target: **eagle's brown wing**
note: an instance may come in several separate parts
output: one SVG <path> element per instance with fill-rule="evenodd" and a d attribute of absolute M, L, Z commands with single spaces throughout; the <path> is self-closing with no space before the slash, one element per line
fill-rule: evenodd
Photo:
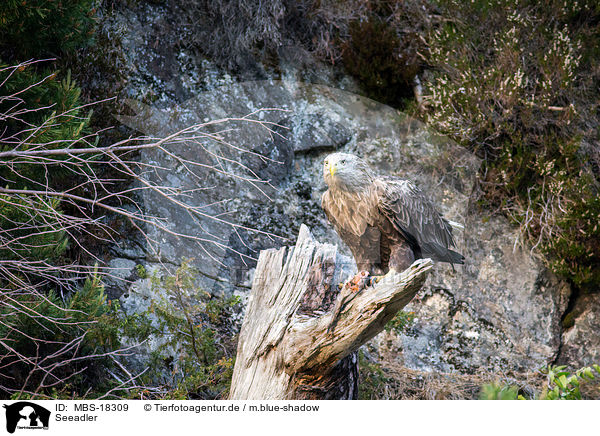
<path fill-rule="evenodd" d="M 460 264 L 464 263 L 464 257 L 460 254 L 449 249 L 455 245 L 452 234 L 452 229 L 448 221 L 442 217 L 428 198 L 423 194 L 421 190 L 409 181 L 391 177 L 380 177 L 374 180 L 375 189 L 373 191 L 378 197 L 379 211 L 393 224 L 395 228 L 411 245 L 416 243 L 421 252 L 422 257 L 427 257 L 440 261 Z"/>

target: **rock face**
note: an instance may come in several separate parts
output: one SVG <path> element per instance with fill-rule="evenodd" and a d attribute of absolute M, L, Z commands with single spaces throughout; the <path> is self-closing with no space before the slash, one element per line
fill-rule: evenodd
<path fill-rule="evenodd" d="M 468 214 L 460 247 L 467 260 L 464 266 L 457 267 L 455 272 L 448 268 L 438 267 L 437 273 L 430 278 L 426 292 L 404 309 L 415 312 L 416 320 L 407 333 L 398 337 L 390 333 L 380 339 L 381 348 L 394 355 L 407 367 L 425 370 L 457 371 L 467 373 L 479 371 L 535 370 L 556 359 L 560 346 L 561 318 L 567 307 L 571 288 L 544 268 L 527 250 L 513 247 L 517 233 L 505 220 L 497 217 L 485 222 L 479 214 Z"/>
<path fill-rule="evenodd" d="M 600 294 L 582 295 L 577 301 L 571 315 L 573 325 L 568 328 L 563 335 L 562 340 L 562 344 L 558 361 L 559 363 L 571 365 L 576 368 L 589 365 L 600 362 L 600 339 L 599 335 L 600 329 Z"/>
<path fill-rule="evenodd" d="M 207 239 L 201 243 L 148 228 L 147 234 L 159 243 L 154 247 L 126 238 L 114 249 L 113 265 L 124 268 L 123 277 L 129 277 L 137 262 L 153 268 L 160 264 L 176 265 L 188 257 L 201 272 L 201 286 L 211 292 L 247 295 L 257 254 L 262 249 L 292 243 L 302 222 L 308 225 L 318 241 L 336 243 L 347 252 L 320 209 L 320 197 L 325 189 L 321 174 L 323 157 L 335 149 L 366 156 L 377 171 L 413 180 L 432 198 L 447 218 L 464 224 L 464 230 L 456 233 L 457 248 L 467 259 L 465 266 L 438 265 L 418 300 L 405 309 L 415 312 L 416 320 L 406 335 L 382 334 L 372 342 L 381 358 L 397 360 L 409 368 L 470 373 L 482 370 L 534 370 L 556 358 L 561 344 L 561 319 L 567 307 L 570 288 L 544 268 L 528 248 L 515 243 L 519 235 L 503 217 L 489 218 L 469 204 L 480 161 L 462 148 L 428 130 L 425 125 L 397 111 L 350 92 L 336 87 L 351 83 L 346 79 L 328 86 L 297 82 L 293 74 L 275 79 L 238 83 L 205 60 L 197 61 L 191 74 L 189 58 L 184 52 L 155 50 L 143 33 L 144 22 L 160 23 L 160 14 L 149 5 L 111 16 L 108 24 L 122 29 L 131 75 L 127 95 L 137 98 L 158 94 L 157 107 L 131 102 L 135 116 L 121 118 L 123 122 L 143 133 L 161 136 L 192 124 L 225 117 L 242 117 L 255 111 L 258 120 L 274 123 L 273 132 L 245 123 L 234 123 L 235 131 L 223 134 L 225 139 L 270 159 L 266 161 L 249 152 L 240 154 L 207 140 L 204 151 L 188 144 L 177 150 L 183 157 L 204 160 L 208 165 L 223 164 L 224 173 L 208 169 L 199 170 L 194 179 L 182 171 L 180 163 L 154 152 L 142 153 L 141 160 L 167 168 L 158 175 L 173 188 L 185 192 L 203 186 L 185 199 L 191 204 L 204 207 L 205 214 L 222 217 L 240 227 L 205 217 L 194 217 L 157 195 L 144 194 L 143 202 L 146 213 L 162 218 L 170 230 Z M 583 311 L 566 338 L 563 352 L 577 359 L 583 329 L 598 328 L 594 310 Z M 233 157 L 269 183 L 258 187 L 225 174 L 243 170 L 234 164 L 214 160 L 217 152 Z M 129 285 L 110 284 L 114 296 L 125 293 Z M 168 60 L 168 68 L 158 68 L 151 60 Z M 293 71 L 293 65 L 282 65 L 280 71 Z M 256 112 L 259 108 L 275 108 L 279 110 Z"/>

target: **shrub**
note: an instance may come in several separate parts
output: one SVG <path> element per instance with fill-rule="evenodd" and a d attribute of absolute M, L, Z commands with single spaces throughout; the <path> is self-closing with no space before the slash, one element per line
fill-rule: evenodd
<path fill-rule="evenodd" d="M 540 373 L 546 376 L 547 384 L 541 391 L 533 394 L 530 399 L 551 400 L 582 400 L 582 394 L 580 388 L 582 384 L 587 383 L 596 379 L 593 373 L 600 374 L 600 366 L 595 364 L 589 367 L 584 367 L 579 369 L 574 372 L 569 371 L 566 366 L 556 366 L 550 365 L 541 369 Z M 485 400 L 506 400 L 527 399 L 524 395 L 520 394 L 518 385 L 492 383 L 481 386 L 480 399 Z"/>
<path fill-rule="evenodd" d="M 414 320 L 415 314 L 414 312 L 399 311 L 385 326 L 384 329 L 389 332 L 393 331 L 397 334 L 401 334 L 406 332 L 412 325 Z"/>
<path fill-rule="evenodd" d="M 94 389 L 110 379 L 105 372 L 110 366 L 119 344 L 117 333 L 109 316 L 110 311 L 98 276 L 90 276 L 88 267 L 76 265 L 64 257 L 69 243 L 68 235 L 78 231 L 78 219 L 65 213 L 59 196 L 49 195 L 54 192 L 76 192 L 77 181 L 85 172 L 74 157 L 65 155 L 54 157 L 5 157 L 0 169 L 0 255 L 3 261 L 0 267 L 0 345 L 3 350 L 0 360 L 6 376 L 0 383 L 1 396 L 26 397 L 83 396 L 90 387 Z M 80 107 L 79 99 L 80 91 L 67 73 L 63 80 L 57 80 L 57 73 L 36 68 L 36 62 L 31 61 L 11 66 L 0 64 L 0 113 L 5 122 L 0 141 L 0 152 L 73 148 L 83 144 L 89 117 Z"/>
<path fill-rule="evenodd" d="M 65 155 L 53 157 L 6 157 L 0 168 L 0 184 L 4 193 L 0 194 L 0 247 L 0 252 L 4 259 L 12 261 L 0 267 L 0 289 L 44 285 L 49 289 L 49 280 L 60 276 L 57 266 L 62 262 L 61 258 L 68 246 L 67 234 L 72 234 L 79 228 L 74 219 L 66 219 L 60 197 L 49 194 L 63 190 L 75 193 L 78 179 L 85 175 L 90 166 L 83 166 L 73 157 Z M 70 79 L 69 73 L 63 80 L 56 80 L 56 72 L 40 72 L 35 70 L 35 62 L 28 62 L 12 66 L 0 67 L 0 114 L 7 122 L 0 138 L 0 152 L 9 153 L 15 151 L 67 149 L 89 144 L 89 138 L 85 138 L 89 117 L 80 107 L 79 97 L 80 91 Z"/>
<path fill-rule="evenodd" d="M 395 28 L 378 17 L 372 17 L 365 21 L 352 21 L 349 26 L 349 37 L 342 45 L 342 53 L 344 65 L 347 71 L 357 79 L 367 96 L 380 102 L 400 106 L 402 100 L 413 97 L 413 80 L 419 69 L 419 65 L 415 56 L 408 48 L 409 44 L 399 37 Z M 409 34 L 403 38 L 415 38 Z"/>
<path fill-rule="evenodd" d="M 94 29 L 94 6 L 97 0 L 63 0 L 59 1 L 43 0 L 4 0 L 0 10 L 0 51 L 5 59 L 13 60 L 55 56 L 71 51 L 91 43 Z"/>
<path fill-rule="evenodd" d="M 55 149 L 87 146 L 96 140 L 94 136 L 86 137 L 91 112 L 82 108 L 80 100 L 81 89 L 72 81 L 69 72 L 60 79 L 60 72 L 39 68 L 37 62 L 26 62 L 13 66 L 0 64 L 0 113 L 5 120 L 5 129 L 0 139 L 0 152 L 15 150 L 24 151 L 33 148 Z M 49 185 L 74 185 L 73 175 L 82 172 L 72 163 L 73 159 L 63 159 L 63 164 L 54 166 L 53 171 L 44 171 L 44 161 L 32 159 L 28 161 L 18 159 L 10 165 L 3 165 L 0 169 L 0 180 L 12 187 L 22 187 L 27 186 L 31 189 L 45 188 Z"/>
<path fill-rule="evenodd" d="M 162 296 L 153 300 L 148 310 L 135 316 L 135 323 L 125 320 L 123 334 L 138 341 L 152 336 L 159 345 L 150 355 L 149 370 L 140 379 L 145 386 L 160 386 L 161 394 L 152 394 L 142 389 L 130 392 L 132 397 L 153 395 L 161 398 L 180 399 L 205 399 L 226 398 L 230 384 L 233 368 L 233 355 L 235 351 L 234 337 L 239 329 L 232 320 L 233 312 L 240 301 L 238 297 L 219 297 L 213 296 L 199 288 L 196 282 L 197 272 L 184 262 L 174 274 L 159 275 L 155 273 L 151 278 L 153 296 Z"/>
<path fill-rule="evenodd" d="M 598 123 L 597 114 L 590 110 L 590 101 L 599 95 L 595 84 L 599 77 L 594 62 L 600 36 L 597 24 L 600 10 L 596 2 L 553 2 L 549 7 L 527 0 L 478 0 L 466 3 L 450 0 L 441 0 L 438 4 L 444 16 L 453 18 L 442 22 L 429 35 L 430 61 L 434 68 L 424 83 L 427 95 L 428 120 L 435 127 L 483 157 L 481 184 L 485 195 L 480 204 L 505 213 L 521 226 L 523 238 L 544 253 L 547 263 L 556 271 L 584 290 L 600 285 L 600 229 L 597 224 L 600 211 L 598 198 L 600 174 L 593 164 L 600 151 L 589 145 L 596 140 L 587 125 Z"/>
<path fill-rule="evenodd" d="M 233 70 L 237 73 L 246 74 L 250 71 L 261 71 L 260 63 L 278 58 L 278 49 L 288 46 L 308 49 L 322 24 L 322 19 L 314 13 L 314 1 L 268 0 L 264 1 L 252 0 L 176 0 L 176 4 L 184 11 L 182 26 L 187 32 L 181 41 L 182 45 L 199 51 L 221 66 Z"/>
<path fill-rule="evenodd" d="M 548 389 L 543 391 L 539 397 L 540 399 L 555 400 L 578 400 L 582 399 L 580 387 L 581 384 L 595 379 L 594 372 L 600 375 L 600 366 L 596 365 L 580 368 L 576 372 L 572 373 L 568 371 L 566 366 L 554 366 L 550 365 L 540 371 L 547 376 L 548 384 Z"/>
<path fill-rule="evenodd" d="M 54 262 L 65 252 L 68 242 L 65 232 L 58 221 L 48 220 L 48 216 L 59 214 L 59 199 L 51 199 L 47 202 L 36 199 L 26 199 L 10 195 L 0 194 L 0 239 L 3 243 L 0 249 L 0 258 L 4 260 L 23 260 L 27 262 Z"/>
<path fill-rule="evenodd" d="M 0 359 L 4 377 L 0 383 L 0 391 L 5 399 L 9 396 L 13 398 L 81 397 L 94 388 L 102 390 L 101 385 L 108 380 L 106 370 L 114 366 L 109 357 L 119 346 L 118 333 L 98 275 L 86 280 L 81 290 L 62 300 L 53 290 L 46 294 L 36 293 L 26 289 L 5 290 L 1 295 L 0 314 L 0 342 L 4 350 Z"/>
<path fill-rule="evenodd" d="M 365 356 L 363 351 L 359 349 L 359 372 L 360 376 L 359 385 L 358 399 L 363 400 L 367 400 L 380 399 L 381 392 L 388 390 L 388 385 L 394 383 L 395 380 L 384 371 L 380 364 L 374 362 L 370 362 Z"/>

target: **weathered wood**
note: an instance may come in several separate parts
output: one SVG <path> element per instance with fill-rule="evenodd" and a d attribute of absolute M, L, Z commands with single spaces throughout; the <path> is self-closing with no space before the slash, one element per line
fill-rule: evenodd
<path fill-rule="evenodd" d="M 347 285 L 340 290 L 338 284 L 351 276 L 355 268 L 354 262 L 337 252 L 337 246 L 315 242 L 307 227 L 302 225 L 295 247 L 266 250 L 260 253 L 247 310 L 240 334 L 236 361 L 229 399 L 354 399 L 357 395 L 358 360 L 356 353 L 359 347 L 380 332 L 391 318 L 410 301 L 422 286 L 433 262 L 429 259 L 419 259 L 404 272 L 391 272 L 376 284 L 357 292 Z"/>

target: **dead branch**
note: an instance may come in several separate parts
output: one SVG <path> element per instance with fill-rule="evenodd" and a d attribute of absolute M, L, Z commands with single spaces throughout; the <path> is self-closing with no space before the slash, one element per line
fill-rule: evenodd
<path fill-rule="evenodd" d="M 337 252 L 337 247 L 316 242 L 306 226 L 302 226 L 295 247 L 261 251 L 253 283 L 251 296 L 240 335 L 230 399 L 356 398 L 355 375 L 352 370 L 356 360 L 352 353 L 382 330 L 387 322 L 410 301 L 423 285 L 433 262 L 429 259 L 419 259 L 406 271 L 388 274 L 376 284 L 358 292 L 353 291 L 351 286 L 345 286 L 339 292 L 338 284 L 354 267 L 351 261 Z"/>
<path fill-rule="evenodd" d="M 43 133 L 59 126 L 67 120 L 83 124 L 87 117 L 80 115 L 95 103 L 60 111 L 55 103 L 38 108 L 24 97 L 26 92 L 55 78 L 52 74 L 22 88 L 8 92 L 7 84 L 15 74 L 37 62 L 30 61 L 0 69 L 0 102 L 4 104 L 0 119 L 0 210 L 11 212 L 2 215 L 3 224 L 0 228 L 0 372 L 0 392 L 44 396 L 44 390 L 61 385 L 81 373 L 96 359 L 111 359 L 118 366 L 111 375 L 120 382 L 105 397 L 117 397 L 118 393 L 137 389 L 139 374 L 132 374 L 116 359 L 130 349 L 84 350 L 91 321 L 70 309 L 57 306 L 46 292 L 54 290 L 65 299 L 82 286 L 82 281 L 97 273 L 104 277 L 114 276 L 111 268 L 106 267 L 92 246 L 96 243 L 114 244 L 125 236 L 110 223 L 119 218 L 128 221 L 147 243 L 147 251 L 158 256 L 160 235 L 167 234 L 196 243 L 199 249 L 207 253 L 210 246 L 236 253 L 243 259 L 253 259 L 246 252 L 235 251 L 222 236 L 204 230 L 206 221 L 215 222 L 241 239 L 240 231 L 274 239 L 285 239 L 273 234 L 253 229 L 227 219 L 221 210 L 215 212 L 211 207 L 221 201 L 200 205 L 192 194 L 201 191 L 218 189 L 218 184 L 208 184 L 207 179 L 248 184 L 260 194 L 268 197 L 271 182 L 262 178 L 247 164 L 248 156 L 273 165 L 282 164 L 225 139 L 226 133 L 245 125 L 252 125 L 264 130 L 267 136 L 276 134 L 273 123 L 259 120 L 261 109 L 243 117 L 214 120 L 188 126 L 158 137 L 132 137 L 104 146 L 98 146 L 98 132 L 84 134 L 67 139 L 46 137 Z M 147 213 L 143 201 L 158 197 L 181 214 L 188 214 L 198 226 L 192 231 L 182 231 L 157 214 Z M 77 246 L 80 253 L 92 261 L 55 261 L 43 256 L 31 256 L 35 252 L 52 252 L 64 237 Z M 194 186 L 183 189 L 171 183 L 169 177 L 176 169 L 182 179 L 193 181 Z M 33 352 L 26 354 L 16 345 L 19 340 L 29 341 Z M 27 319 L 33 328 L 21 328 L 15 319 Z M 49 306 L 61 315 L 49 316 L 42 309 Z M 37 124 L 30 121 L 37 113 L 42 120 Z M 61 339 L 64 332 L 71 332 L 67 339 Z M 195 150 L 190 159 L 185 150 Z M 33 333 L 34 328 L 43 333 Z"/>

